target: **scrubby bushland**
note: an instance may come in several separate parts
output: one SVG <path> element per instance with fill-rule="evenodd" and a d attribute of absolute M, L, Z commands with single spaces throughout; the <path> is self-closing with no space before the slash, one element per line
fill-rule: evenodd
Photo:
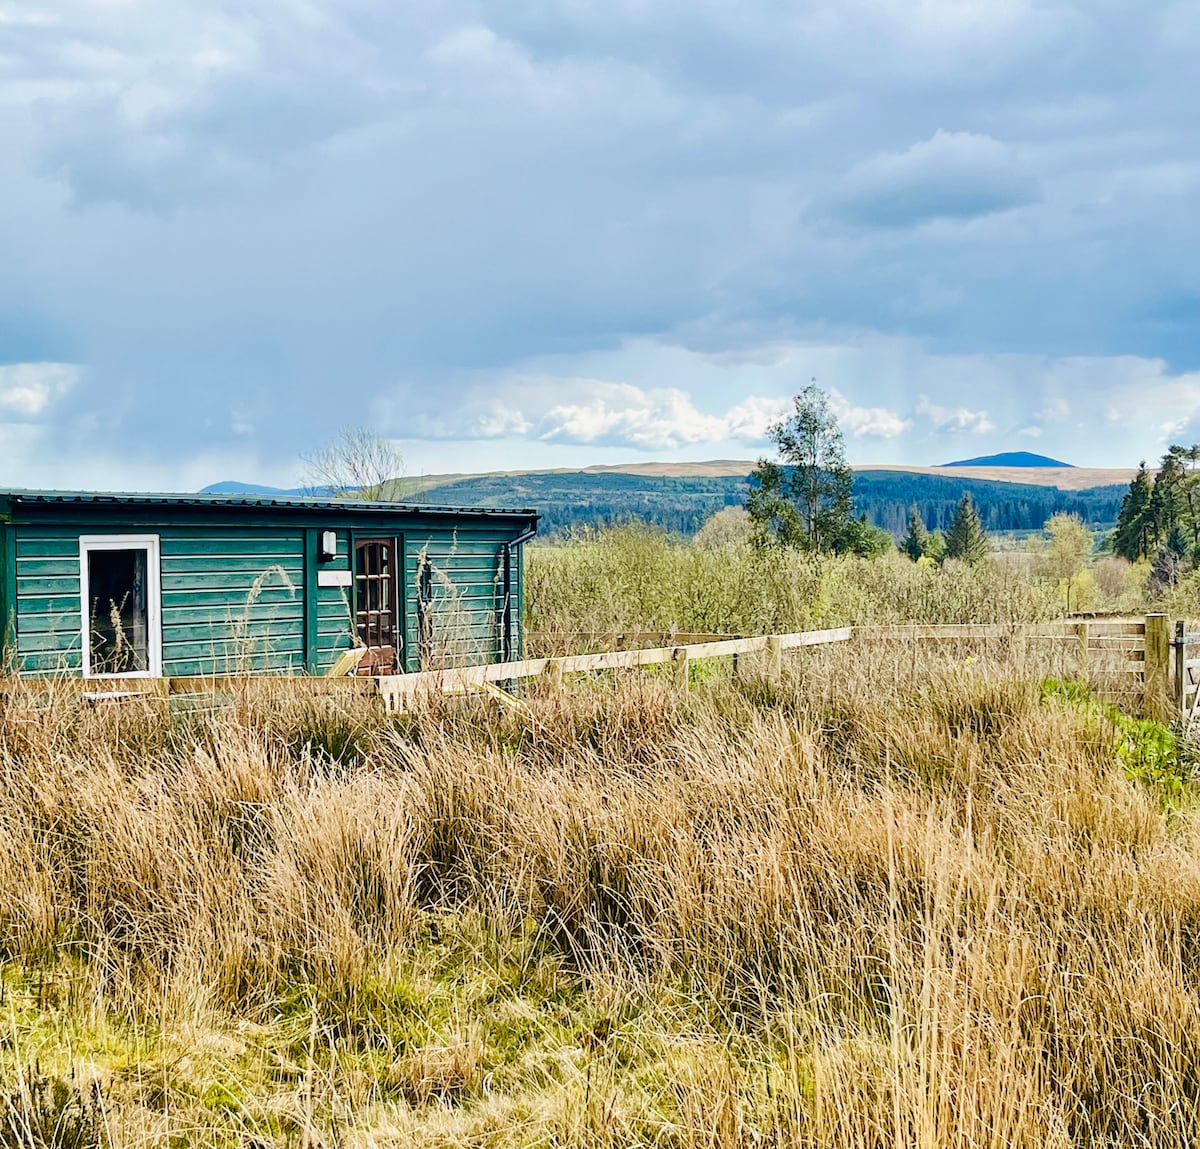
<path fill-rule="evenodd" d="M 684 543 L 651 528 L 631 525 L 577 537 L 565 546 L 530 548 L 527 566 L 528 625 L 538 641 L 556 647 L 556 640 L 582 631 L 603 635 L 629 630 L 762 634 L 844 625 L 916 621 L 949 623 L 1031 621 L 1062 614 L 1057 585 L 1039 576 L 1035 562 L 1023 555 L 999 555 L 971 566 L 958 561 L 914 563 L 898 552 L 874 558 L 838 557 L 739 542 L 715 547 Z"/>
<path fill-rule="evenodd" d="M 1069 690 L 1039 687 L 1040 668 L 878 644 L 802 651 L 779 683 L 716 677 L 685 697 L 647 674 L 531 694 L 528 713 L 497 712 L 478 699 L 440 699 L 397 717 L 347 695 L 313 699 L 279 686 L 246 686 L 212 713 L 172 714 L 147 705 L 81 709 L 67 692 L 21 688 L 0 715 L 0 1086 L 7 1098 L 32 1078 L 70 1082 L 103 1111 L 90 1128 L 114 1144 L 857 1146 L 1181 1145 L 1200 1139 L 1200 836 L 1187 782 L 1167 789 L 1125 775 L 1113 727 Z"/>

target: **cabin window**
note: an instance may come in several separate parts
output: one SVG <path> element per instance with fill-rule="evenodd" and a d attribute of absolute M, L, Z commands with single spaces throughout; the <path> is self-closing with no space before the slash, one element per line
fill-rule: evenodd
<path fill-rule="evenodd" d="M 83 672 L 88 677 L 156 677 L 161 675 L 161 650 L 159 568 L 159 541 L 157 536 L 83 536 L 80 541 Z"/>

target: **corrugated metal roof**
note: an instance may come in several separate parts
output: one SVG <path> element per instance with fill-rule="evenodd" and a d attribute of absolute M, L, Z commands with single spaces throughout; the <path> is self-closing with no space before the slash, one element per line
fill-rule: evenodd
<path fill-rule="evenodd" d="M 0 490 L 0 499 L 19 505 L 71 504 L 113 506 L 124 505 L 182 507 L 215 507 L 386 513 L 473 515 L 530 518 L 540 517 L 536 510 L 483 507 L 461 507 L 414 503 L 400 503 L 350 499 L 330 499 L 281 496 L 123 492 L 98 492 L 20 489 Z"/>

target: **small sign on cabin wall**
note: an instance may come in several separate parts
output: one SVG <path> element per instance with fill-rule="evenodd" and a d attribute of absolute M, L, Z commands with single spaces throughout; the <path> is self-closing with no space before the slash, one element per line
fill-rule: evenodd
<path fill-rule="evenodd" d="M 352 583 L 352 573 L 348 570 L 319 570 L 317 574 L 317 586 L 322 587 L 350 587 Z"/>

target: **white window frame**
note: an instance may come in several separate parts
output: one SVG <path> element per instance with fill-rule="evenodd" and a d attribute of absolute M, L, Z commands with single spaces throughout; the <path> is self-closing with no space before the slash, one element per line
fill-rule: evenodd
<path fill-rule="evenodd" d="M 161 581 L 160 535 L 121 534 L 117 535 L 81 535 L 79 539 L 81 606 L 81 630 L 83 677 L 101 679 L 157 678 L 162 676 Z M 116 674 L 93 674 L 91 668 L 90 615 L 89 554 L 95 551 L 134 550 L 146 550 L 147 644 L 148 670 Z"/>

